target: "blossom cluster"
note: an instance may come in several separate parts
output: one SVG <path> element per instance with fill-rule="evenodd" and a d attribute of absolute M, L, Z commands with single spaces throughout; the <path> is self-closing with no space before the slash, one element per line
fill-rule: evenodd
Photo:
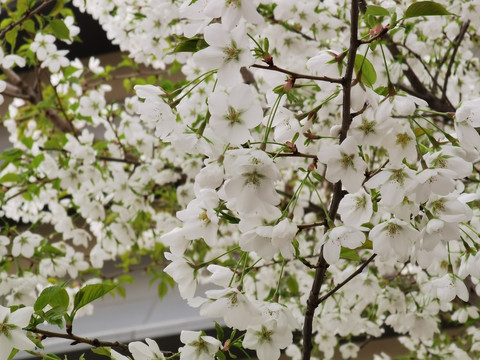
<path fill-rule="evenodd" d="M 0 237 L 0 294 L 3 305 L 0 309 L 0 359 L 8 358 L 12 349 L 32 351 L 41 341 L 43 322 L 72 330 L 75 317 L 93 311 L 90 302 L 129 281 L 142 257 L 152 259 L 147 269 L 163 290 L 174 282 L 183 297 L 204 316 L 242 333 L 225 340 L 217 325 L 217 339 L 193 328 L 180 333 L 181 349 L 162 349 L 150 338 L 128 344 L 129 357 L 105 345 L 105 354 L 116 360 L 167 359 L 166 351 L 174 350 L 180 359 L 215 359 L 239 349 L 253 349 L 260 360 L 278 360 L 282 350 L 293 359 L 333 358 L 337 347 L 344 359 L 356 357 L 362 347 L 351 338 L 380 338 L 388 326 L 401 335 L 404 346 L 419 358 L 436 357 L 478 358 L 480 336 L 474 327 L 465 328 L 465 337 L 455 341 L 441 332 L 442 321 L 468 325 L 480 317 L 476 308 L 480 291 L 480 189 L 480 107 L 475 32 L 479 25 L 470 8 L 480 6 L 477 1 L 401 2 L 386 0 L 364 8 L 358 2 L 328 1 L 247 0 L 225 1 L 74 0 L 72 4 L 96 18 L 114 44 L 129 54 L 118 67 L 132 66 L 132 75 L 123 82 L 130 95 L 120 102 L 111 100 L 109 81 L 116 71 L 93 58 L 86 64 L 57 47 L 74 41 L 79 30 L 68 8 L 60 9 L 44 22 L 21 20 L 31 38 L 18 48 L 8 35 L 10 55 L 0 54 L 5 76 L 0 82 L 3 95 L 13 98 L 4 121 L 13 148 L 1 153 L 0 180 L 0 213 L 5 220 Z M 16 66 L 43 70 L 49 79 L 31 87 L 15 74 Z M 101 269 L 107 261 L 120 261 L 123 273 L 106 281 Z M 181 81 L 173 82 L 162 70 L 181 71 Z M 136 63 L 144 63 L 155 75 L 145 79 Z M 301 341 L 293 334 L 303 332 Z"/>

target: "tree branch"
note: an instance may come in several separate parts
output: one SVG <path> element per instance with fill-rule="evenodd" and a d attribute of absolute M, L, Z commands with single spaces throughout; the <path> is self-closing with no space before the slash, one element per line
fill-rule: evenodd
<path fill-rule="evenodd" d="M 43 2 L 36 8 L 32 10 L 26 10 L 25 14 L 17 21 L 11 23 L 7 26 L 1 31 L 0 32 L 0 40 L 2 40 L 10 30 L 11 30 L 22 23 L 33 15 L 39 12 L 47 6 L 55 1 L 56 0 L 43 0 Z"/>
<path fill-rule="evenodd" d="M 373 254 L 354 272 L 347 278 L 342 282 L 338 284 L 332 289 L 327 293 L 318 299 L 318 303 L 320 304 L 328 298 L 334 294 L 345 285 L 355 277 L 360 274 L 367 265 L 372 261 L 373 261 L 377 254 Z"/>
<path fill-rule="evenodd" d="M 451 75 L 452 70 L 456 55 L 460 46 L 461 42 L 462 42 L 470 24 L 470 20 L 466 21 L 468 22 L 463 23 L 463 24 L 457 37 L 456 41 L 450 61 L 447 69 L 442 90 L 442 100 L 447 100 L 447 93 L 448 81 Z"/>
<path fill-rule="evenodd" d="M 346 70 L 341 82 L 343 89 L 342 128 L 340 134 L 340 143 L 345 139 L 352 119 L 351 114 L 351 95 L 350 93 L 356 54 L 357 50 L 361 43 L 358 39 L 358 28 L 359 6 L 358 0 L 352 0 L 350 14 L 350 44 Z M 314 313 L 319 304 L 318 299 L 321 287 L 323 283 L 328 265 L 323 256 L 323 245 L 318 259 L 313 284 L 307 302 L 303 331 L 303 347 L 302 360 L 310 360 L 313 347 L 312 338 Z M 329 218 L 334 219 L 336 215 L 340 201 L 343 197 L 341 180 L 335 184 L 333 196 L 329 211 Z"/>
<path fill-rule="evenodd" d="M 408 66 L 403 72 L 405 76 L 409 81 L 412 88 L 405 87 L 401 90 L 403 90 L 410 94 L 420 98 L 426 101 L 432 109 L 441 112 L 455 112 L 456 109 L 450 104 L 443 100 L 437 97 L 428 89 L 424 86 L 422 82 L 415 73 L 407 61 L 402 62 Z M 386 35 L 387 41 L 387 47 L 394 58 L 397 59 L 404 57 L 397 46 L 388 35 Z"/>
<path fill-rule="evenodd" d="M 41 329 L 36 328 L 32 329 L 25 329 L 33 333 L 40 334 L 44 338 L 61 338 L 65 339 L 72 340 L 71 345 L 75 345 L 79 343 L 83 343 L 88 344 L 94 347 L 99 347 L 104 346 L 118 348 L 125 351 L 128 351 L 128 345 L 115 341 L 116 342 L 103 341 L 96 339 L 87 338 L 78 336 L 73 334 L 63 333 L 58 333 Z"/>
<path fill-rule="evenodd" d="M 280 72 L 291 76 L 295 79 L 308 79 L 312 80 L 323 81 L 332 83 L 336 83 L 340 84 L 343 80 L 340 78 L 332 78 L 324 76 L 316 76 L 296 73 L 279 67 L 275 65 L 268 65 L 252 64 L 251 67 Z"/>

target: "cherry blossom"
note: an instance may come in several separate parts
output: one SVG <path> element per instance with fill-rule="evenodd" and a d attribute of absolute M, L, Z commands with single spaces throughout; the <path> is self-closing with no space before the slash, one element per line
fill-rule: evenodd
<path fill-rule="evenodd" d="M 244 25 L 239 25 L 230 31 L 224 24 L 212 24 L 205 28 L 204 33 L 205 40 L 210 46 L 194 54 L 193 58 L 196 63 L 207 70 L 218 69 L 218 81 L 221 86 L 229 86 L 240 83 L 242 79 L 240 72 L 240 68 L 244 66 L 248 66 L 254 63 L 254 59 L 248 49 L 248 38 L 245 37 L 245 29 Z"/>
<path fill-rule="evenodd" d="M 20 308 L 13 312 L 9 309 L 0 305 L 0 349 L 1 347 L 0 356 L 0 360 L 7 360 L 12 350 L 12 349 L 25 350 L 34 350 L 36 345 L 25 335 L 22 329 L 28 325 L 33 312 L 33 307 L 28 307 Z"/>
<path fill-rule="evenodd" d="M 215 354 L 221 346 L 221 342 L 213 337 L 204 335 L 199 331 L 182 331 L 180 335 L 180 340 L 186 345 L 179 349 L 180 353 L 180 359 L 187 359 L 210 360 Z"/>

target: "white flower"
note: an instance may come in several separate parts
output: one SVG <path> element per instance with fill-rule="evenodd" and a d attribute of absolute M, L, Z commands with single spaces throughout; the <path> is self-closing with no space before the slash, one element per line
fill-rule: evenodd
<path fill-rule="evenodd" d="M 140 114 L 140 118 L 144 121 L 146 126 L 151 129 L 156 129 L 155 135 L 159 137 L 163 140 L 177 127 L 176 118 L 171 109 L 170 106 L 163 101 L 160 96 L 162 93 L 160 89 L 151 85 L 136 85 L 134 88 L 139 98 L 143 98 L 146 100 L 137 107 Z"/>
<path fill-rule="evenodd" d="M 258 308 L 243 294 L 237 288 L 228 288 L 224 289 L 207 291 L 206 296 L 210 299 L 203 304 L 200 311 L 200 315 L 214 318 L 223 317 L 226 325 L 239 330 L 246 330 L 248 326 L 259 323 L 261 314 Z"/>
<path fill-rule="evenodd" d="M 2 258 L 8 253 L 7 246 L 10 242 L 10 240 L 8 237 L 1 235 L 0 236 L 0 258 Z"/>
<path fill-rule="evenodd" d="M 151 339 L 147 338 L 145 340 L 146 344 L 138 341 L 136 342 L 131 342 L 128 347 L 133 356 L 134 360 L 166 360 L 163 354 L 160 350 L 157 343 Z"/>
<path fill-rule="evenodd" d="M 371 198 L 369 194 L 368 194 L 361 188 L 359 191 L 353 194 L 348 194 L 344 196 L 339 205 L 338 212 L 341 216 L 342 220 L 344 224 L 350 226 L 357 227 L 369 221 L 371 217 L 373 212 L 373 208 Z"/>
<path fill-rule="evenodd" d="M 54 43 L 56 39 L 53 35 L 47 34 L 37 33 L 34 40 L 30 45 L 31 50 L 36 53 L 37 58 L 41 61 L 46 60 L 49 54 L 56 51 L 56 47 Z"/>
<path fill-rule="evenodd" d="M 344 187 L 350 192 L 355 192 L 359 190 L 364 178 L 364 172 L 367 167 L 366 163 L 358 156 L 358 147 L 356 142 L 353 137 L 348 137 L 339 145 L 335 145 L 323 147 L 318 154 L 319 161 L 327 165 L 326 179 L 333 183 L 335 183 L 341 180 Z"/>
<path fill-rule="evenodd" d="M 248 328 L 242 343 L 245 348 L 256 350 L 257 356 L 259 360 L 277 360 L 280 356 L 280 349 L 284 348 L 292 343 L 292 333 L 287 328 L 278 325 L 276 320 L 270 320 L 259 325 L 253 326 Z"/>
<path fill-rule="evenodd" d="M 264 208 L 263 204 L 272 205 L 277 205 L 280 199 L 275 190 L 274 182 L 281 179 L 281 175 L 272 160 L 265 152 L 259 150 L 241 149 L 226 152 L 225 167 L 227 173 L 233 177 L 226 181 L 224 185 L 226 200 L 236 202 L 230 205 L 242 213 L 250 213 L 253 211 L 262 211 Z"/>
<path fill-rule="evenodd" d="M 390 259 L 394 259 L 400 262 L 407 261 L 413 247 L 419 236 L 419 232 L 406 222 L 394 218 L 377 225 L 370 231 L 369 236 L 373 243 L 373 251 L 379 255 L 379 257 L 382 261 L 386 261 Z"/>
<path fill-rule="evenodd" d="M 71 63 L 65 55 L 68 53 L 68 50 L 56 50 L 49 53 L 48 54 L 46 59 L 42 61 L 41 67 L 43 68 L 47 67 L 51 71 L 49 72 L 55 73 L 59 71 L 61 67 L 66 67 Z"/>
<path fill-rule="evenodd" d="M 241 17 L 254 24 L 258 24 L 263 22 L 263 18 L 257 12 L 252 0 L 209 0 L 208 5 L 206 6 L 204 11 L 206 15 L 212 18 L 222 18 L 222 23 L 229 29 L 231 29 L 239 23 Z"/>
<path fill-rule="evenodd" d="M 208 70 L 218 69 L 217 75 L 219 84 L 225 87 L 231 86 L 243 82 L 242 77 L 239 69 L 244 66 L 249 66 L 253 64 L 255 60 L 251 54 L 249 48 L 248 38 L 245 32 L 244 26 L 240 25 L 230 31 L 225 25 L 216 23 L 205 28 L 204 33 L 204 39 L 210 46 L 195 53 L 193 56 L 194 61 L 200 66 Z"/>
<path fill-rule="evenodd" d="M 294 249 L 292 244 L 292 240 L 293 240 L 298 230 L 297 225 L 288 219 L 284 219 L 277 224 L 273 227 L 272 236 L 272 242 L 273 246 L 279 250 L 284 258 L 292 258 L 294 253 Z"/>
<path fill-rule="evenodd" d="M 356 358 L 358 353 L 360 349 L 360 347 L 354 343 L 349 342 L 342 345 L 339 348 L 341 354 L 343 359 L 349 359 Z"/>
<path fill-rule="evenodd" d="M 449 302 L 453 300 L 457 296 L 464 301 L 468 301 L 469 297 L 469 293 L 467 287 L 462 280 L 456 277 L 451 274 L 447 274 L 440 278 L 432 281 L 431 284 L 436 291 L 436 296 L 439 298 L 440 302 Z"/>
<path fill-rule="evenodd" d="M 27 326 L 34 311 L 32 307 L 26 307 L 18 309 L 14 312 L 11 312 L 9 308 L 0 305 L 0 360 L 7 360 L 13 348 L 20 350 L 34 350 L 35 346 L 22 331 L 22 328 Z"/>
<path fill-rule="evenodd" d="M 171 263 L 163 270 L 168 274 L 174 279 L 177 284 L 179 288 L 180 294 L 183 299 L 188 299 L 193 298 L 196 289 L 197 283 L 194 277 L 194 270 L 187 262 L 182 256 L 173 254 L 166 251 L 164 255 L 167 260 L 171 260 Z"/>
<path fill-rule="evenodd" d="M 365 186 L 370 189 L 375 188 L 379 189 L 382 196 L 381 202 L 387 206 L 392 207 L 399 204 L 404 200 L 405 196 L 409 195 L 417 184 L 415 177 L 415 172 L 403 165 L 401 167 L 389 166 L 385 168 L 379 173 L 374 176 L 365 183 Z"/>
<path fill-rule="evenodd" d="M 203 238 L 207 244 L 211 246 L 215 245 L 217 237 L 218 225 L 219 220 L 214 209 L 214 208 L 218 206 L 218 197 L 216 191 L 211 189 L 201 189 L 196 198 L 189 203 L 186 209 L 177 212 L 177 216 L 183 223 L 182 232 L 187 239 L 192 240 L 200 238 Z"/>
<path fill-rule="evenodd" d="M 314 56 L 307 61 L 307 68 L 312 71 L 319 75 L 324 76 L 335 78 L 339 77 L 342 74 L 339 70 L 339 64 L 341 64 L 341 59 L 338 57 L 340 54 L 334 50 L 322 50 L 318 55 Z"/>
<path fill-rule="evenodd" d="M 212 337 L 204 335 L 201 331 L 182 331 L 180 335 L 180 341 L 186 345 L 179 349 L 180 353 L 180 360 L 212 360 L 215 354 L 220 348 L 222 344 L 219 340 Z"/>
<path fill-rule="evenodd" d="M 356 228 L 347 226 L 338 226 L 325 233 L 321 240 L 317 245 L 318 250 L 322 244 L 323 246 L 323 255 L 328 264 L 335 264 L 339 259 L 341 248 L 343 246 L 351 249 L 355 249 L 365 242 L 365 236 L 363 232 Z"/>
<path fill-rule="evenodd" d="M 31 233 L 30 231 L 26 231 L 21 234 L 17 236 L 13 239 L 12 255 L 15 257 L 21 255 L 27 258 L 31 258 L 34 254 L 35 248 L 39 246 L 42 239 L 41 235 Z"/>
<path fill-rule="evenodd" d="M 457 110 L 455 114 L 455 121 L 454 123 L 458 138 L 461 145 L 468 150 L 475 150 L 480 151 L 480 134 L 474 129 L 480 127 L 480 98 L 477 99 L 463 102 L 461 106 Z"/>
<path fill-rule="evenodd" d="M 211 118 L 209 124 L 224 141 L 233 145 L 240 145 L 252 139 L 249 129 L 252 129 L 261 123 L 263 116 L 263 112 L 261 106 L 255 98 L 250 86 L 243 84 L 237 84 L 227 93 L 218 90 L 209 96 L 208 101 Z"/>

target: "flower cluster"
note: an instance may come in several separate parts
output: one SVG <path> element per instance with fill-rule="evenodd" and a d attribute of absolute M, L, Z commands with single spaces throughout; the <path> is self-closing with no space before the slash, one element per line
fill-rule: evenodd
<path fill-rule="evenodd" d="M 91 312 L 91 302 L 116 288 L 121 295 L 139 261 L 152 260 L 143 270 L 158 282 L 161 296 L 175 283 L 184 299 L 202 315 L 245 333 L 226 338 L 217 323 L 217 339 L 201 331 L 182 331 L 180 349 L 161 349 L 151 338 L 119 346 L 131 354 L 123 355 L 103 342 L 103 353 L 115 360 L 164 360 L 172 350 L 181 359 L 221 359 L 244 349 L 254 350 L 260 360 L 277 360 L 283 351 L 294 359 L 333 358 L 336 348 L 344 359 L 360 355 L 361 345 L 350 341 L 358 337 L 382 337 L 386 326 L 405 336 L 401 343 L 418 358 L 479 358 L 479 333 L 469 326 L 463 338 L 451 339 L 440 330 L 445 319 L 468 325 L 479 319 L 476 302 L 480 293 L 480 170 L 480 110 L 476 30 L 479 24 L 472 11 L 479 1 L 382 1 L 375 5 L 344 1 L 230 0 L 167 1 L 133 0 L 73 0 L 73 5 L 97 18 L 111 40 L 128 54 L 117 67 L 68 58 L 68 50 L 58 49 L 79 39 L 71 11 L 58 6 L 46 17 L 40 15 L 46 2 L 29 9 L 20 3 L 0 34 L 7 39 L 0 52 L 2 98 L 12 97 L 4 122 L 12 147 L 0 154 L 0 213 L 4 223 L 0 231 L 0 297 L 4 306 L 0 306 L 0 359 L 8 358 L 13 349 L 31 351 L 42 342 L 42 323 L 68 328 L 65 336 L 78 343 L 83 339 L 72 334 L 75 317 Z M 108 80 L 120 76 L 129 97 L 114 102 Z M 101 269 L 107 261 L 118 261 L 123 273 L 107 280 Z M 32 68 L 35 81 L 25 82 L 17 73 L 19 66 Z M 15 42 L 20 30 L 29 34 L 21 45 Z M 170 73 L 181 72 L 178 82 L 162 71 L 168 67 Z M 116 75 L 119 68 L 129 68 L 133 73 Z M 303 331 L 302 341 L 293 337 L 295 331 Z"/>

